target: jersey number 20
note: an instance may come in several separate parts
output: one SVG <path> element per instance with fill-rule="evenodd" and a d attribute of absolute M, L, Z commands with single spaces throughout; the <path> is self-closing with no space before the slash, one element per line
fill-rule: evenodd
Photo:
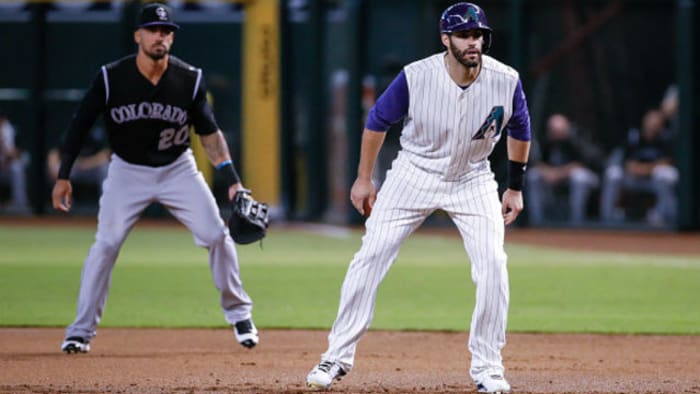
<path fill-rule="evenodd" d="M 181 145 L 187 142 L 189 138 L 189 125 L 184 125 L 183 127 L 177 130 L 173 128 L 168 128 L 161 131 L 160 136 L 158 147 L 159 150 L 164 150 L 168 149 L 174 145 Z"/>

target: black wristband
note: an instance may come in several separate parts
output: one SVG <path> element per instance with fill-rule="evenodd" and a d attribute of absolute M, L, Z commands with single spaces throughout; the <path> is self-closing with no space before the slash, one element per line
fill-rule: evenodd
<path fill-rule="evenodd" d="M 524 181 L 524 176 L 526 169 L 527 164 L 510 160 L 508 162 L 508 169 L 507 188 L 517 191 L 521 191 L 523 187 Z"/>
<path fill-rule="evenodd" d="M 236 184 L 241 182 L 240 178 L 235 169 L 230 161 L 221 163 L 217 166 L 217 170 L 219 171 L 227 178 L 231 181 L 230 185 Z"/>
<path fill-rule="evenodd" d="M 74 164 L 75 158 L 71 159 L 66 157 L 64 157 L 61 161 L 57 177 L 57 179 L 61 179 L 68 180 L 70 179 L 70 175 L 73 164 Z"/>

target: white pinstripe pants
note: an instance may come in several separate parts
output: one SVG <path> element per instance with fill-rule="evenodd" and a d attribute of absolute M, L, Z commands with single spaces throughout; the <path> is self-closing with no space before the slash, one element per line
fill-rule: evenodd
<path fill-rule="evenodd" d="M 472 359 L 470 372 L 473 378 L 486 372 L 503 372 L 501 350 L 505 344 L 505 336 L 509 298 L 508 275 L 506 265 L 507 257 L 503 248 L 504 238 L 504 226 L 496 183 L 490 169 L 458 182 L 441 180 L 438 176 L 426 173 L 408 165 L 400 165 L 398 159 L 388 173 L 366 226 L 361 248 L 350 263 L 342 288 L 338 314 L 328 338 L 330 346 L 321 359 L 339 362 L 347 372 L 353 367 L 357 342 L 369 327 L 373 317 L 377 289 L 395 259 L 404 240 L 437 208 L 447 212 L 459 230 L 471 263 L 471 275 L 476 287 L 476 304 L 472 316 L 469 343 Z"/>

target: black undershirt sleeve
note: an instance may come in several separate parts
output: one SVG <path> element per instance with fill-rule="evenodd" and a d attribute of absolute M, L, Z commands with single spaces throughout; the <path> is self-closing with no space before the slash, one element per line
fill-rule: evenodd
<path fill-rule="evenodd" d="M 69 179 L 70 173 L 73 165 L 81 150 L 86 137 L 98 117 L 105 107 L 105 88 L 103 75 L 100 71 L 88 90 L 74 115 L 68 128 L 61 149 L 61 163 L 58 175 L 58 179 Z"/>
<path fill-rule="evenodd" d="M 192 124 L 195 128 L 195 132 L 200 135 L 207 135 L 216 132 L 219 128 L 217 124 L 211 107 L 207 99 L 207 93 L 203 75 L 199 87 L 194 100 L 192 110 Z"/>

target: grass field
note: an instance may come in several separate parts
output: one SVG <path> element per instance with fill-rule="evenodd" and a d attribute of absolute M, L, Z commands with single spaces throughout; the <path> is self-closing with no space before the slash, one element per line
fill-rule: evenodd
<path fill-rule="evenodd" d="M 671 256 L 571 251 L 507 244 L 511 291 L 509 332 L 587 332 L 700 334 L 700 256 Z M 213 285 L 208 267 L 206 250 L 196 247 L 190 234 L 183 227 L 157 228 L 137 225 L 125 244 L 115 267 L 110 295 L 100 327 L 223 327 L 225 323 L 218 307 L 218 294 Z M 252 245 L 238 247 L 245 287 L 255 301 L 254 318 L 260 328 L 329 328 L 335 316 L 341 285 L 348 263 L 360 245 L 360 232 L 325 235 L 319 232 L 284 229 L 270 232 L 262 248 Z M 73 319 L 82 263 L 94 236 L 93 227 L 36 228 L 1 225 L 0 230 L 0 326 L 64 326 Z M 474 301 L 474 289 L 470 278 L 468 261 L 459 239 L 418 233 L 412 236 L 402 249 L 398 259 L 380 288 L 373 328 L 423 330 L 467 330 Z"/>

